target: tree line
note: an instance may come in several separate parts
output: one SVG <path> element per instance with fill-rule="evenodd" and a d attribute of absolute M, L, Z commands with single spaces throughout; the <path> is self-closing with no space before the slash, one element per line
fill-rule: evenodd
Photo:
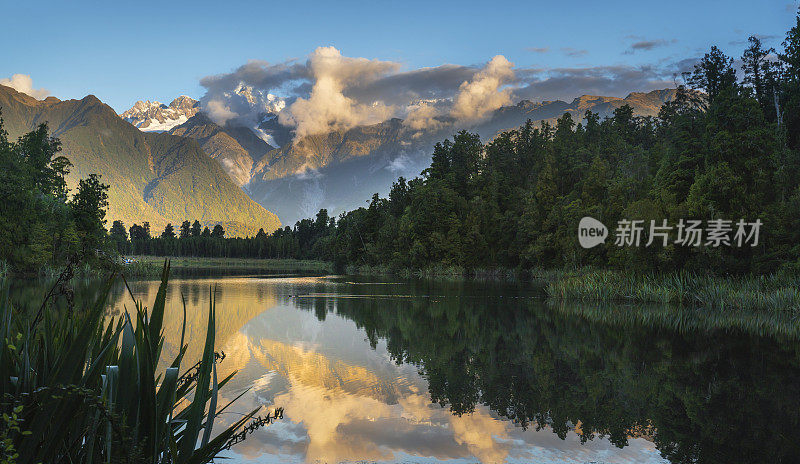
<path fill-rule="evenodd" d="M 199 220 L 184 220 L 178 230 L 169 222 L 160 234 L 152 234 L 149 222 L 134 224 L 127 230 L 123 221 L 118 220 L 113 223 L 108 235 L 119 254 L 139 254 L 165 256 L 237 257 L 264 258 L 294 258 L 300 255 L 300 247 L 292 228 L 279 229 L 268 236 L 262 227 L 254 238 L 225 237 L 224 227 L 219 223 L 210 228 L 202 225 Z"/>

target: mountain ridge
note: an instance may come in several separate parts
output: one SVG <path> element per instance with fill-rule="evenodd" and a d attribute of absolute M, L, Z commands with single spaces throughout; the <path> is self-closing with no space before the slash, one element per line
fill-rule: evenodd
<path fill-rule="evenodd" d="M 253 201 L 235 184 L 217 162 L 203 152 L 196 140 L 163 133 L 144 132 L 120 118 L 114 110 L 91 94 L 79 100 L 62 100 L 52 97 L 40 101 L 4 86 L 0 86 L 0 110 L 10 137 L 15 138 L 33 129 L 41 123 L 48 122 L 52 137 L 58 137 L 62 143 L 62 152 L 73 164 L 67 179 L 69 188 L 74 188 L 78 180 L 94 173 L 101 174 L 103 182 L 110 185 L 109 194 L 108 221 L 123 220 L 128 225 L 149 221 L 155 234 L 168 223 L 177 225 L 184 220 L 198 220 L 207 225 L 225 223 L 230 236 L 254 235 L 258 229 L 273 230 L 281 225 L 275 215 Z"/>

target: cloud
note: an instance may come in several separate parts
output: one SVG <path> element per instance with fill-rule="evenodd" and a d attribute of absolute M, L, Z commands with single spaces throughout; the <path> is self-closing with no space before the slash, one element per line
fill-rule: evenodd
<path fill-rule="evenodd" d="M 588 54 L 588 51 L 584 49 L 577 49 L 569 47 L 563 47 L 559 49 L 561 50 L 560 51 L 567 56 L 572 57 L 577 57 L 584 56 Z"/>
<path fill-rule="evenodd" d="M 675 42 L 675 40 L 668 41 L 664 39 L 659 39 L 655 40 L 645 40 L 634 42 L 630 47 L 630 51 L 634 52 L 642 50 L 648 51 L 657 48 L 662 47 Z"/>
<path fill-rule="evenodd" d="M 278 113 L 288 104 L 285 98 L 276 97 L 278 93 L 292 94 L 302 90 L 308 75 L 306 66 L 290 60 L 282 63 L 274 64 L 258 60 L 252 60 L 230 73 L 208 76 L 201 79 L 199 84 L 206 88 L 206 93 L 201 99 L 201 106 L 213 121 L 222 125 L 231 120 L 249 126 L 255 126 L 265 113 Z"/>
<path fill-rule="evenodd" d="M 260 60 L 251 60 L 230 73 L 208 76 L 201 79 L 199 83 L 209 91 L 216 92 L 228 91 L 242 84 L 262 89 L 277 89 L 289 82 L 308 77 L 308 69 L 294 60 L 290 60 L 282 63 L 274 64 Z"/>
<path fill-rule="evenodd" d="M 345 56 L 335 47 L 318 47 L 304 61 L 288 60 L 280 63 L 252 60 L 231 72 L 205 77 L 200 81 L 207 91 L 201 102 L 204 111 L 217 123 L 239 123 L 255 128 L 267 113 L 275 114 L 280 123 L 292 129 L 296 137 L 336 130 L 346 130 L 356 126 L 379 123 L 391 118 L 399 118 L 420 137 L 426 130 L 438 130 L 456 122 L 478 122 L 500 107 L 522 100 L 568 100 L 586 94 L 622 97 L 633 91 L 646 91 L 674 87 L 675 77 L 684 71 L 691 71 L 697 58 L 673 63 L 664 61 L 644 66 L 610 65 L 586 67 L 540 68 L 517 68 L 502 55 L 498 55 L 482 66 L 450 64 L 408 70 L 399 62 Z M 651 40 L 630 36 L 631 50 L 648 50 L 671 42 L 665 40 Z M 588 51 L 565 47 L 558 50 L 570 56 L 584 56 Z M 545 54 L 549 48 L 531 49 Z"/>
<path fill-rule="evenodd" d="M 24 93 L 36 99 L 41 100 L 50 95 L 49 90 L 43 88 L 35 89 L 33 87 L 33 80 L 29 75 L 21 74 L 15 74 L 10 78 L 4 78 L 0 79 L 0 85 L 8 86 L 19 92 Z"/>
<path fill-rule="evenodd" d="M 229 120 L 238 117 L 238 114 L 232 111 L 228 105 L 224 101 L 218 100 L 205 101 L 204 110 L 212 120 L 218 124 L 223 125 Z"/>
<path fill-rule="evenodd" d="M 781 37 L 777 35 L 767 34 L 751 34 L 758 39 L 763 42 L 772 41 Z M 734 46 L 738 46 L 747 45 L 749 42 L 749 38 L 747 39 L 731 41 L 730 40 L 729 44 Z"/>
<path fill-rule="evenodd" d="M 621 65 L 607 66 L 572 68 L 560 68 L 541 70 L 521 70 L 517 72 L 523 84 L 513 90 L 513 99 L 544 100 L 568 100 L 586 94 L 609 96 L 624 96 L 633 91 L 646 91 L 674 87 L 674 75 L 677 71 L 676 65 L 662 66 L 643 66 L 637 67 Z"/>
<path fill-rule="evenodd" d="M 378 123 L 393 117 L 406 119 L 411 127 L 419 130 L 439 126 L 455 106 L 457 116 L 466 119 L 476 118 L 508 101 L 509 91 L 500 88 L 513 79 L 509 62 L 502 57 L 496 57 L 484 68 L 451 64 L 402 71 L 402 63 L 373 59 L 346 57 L 335 47 L 319 47 L 303 62 L 292 60 L 274 64 L 264 61 L 252 60 L 231 72 L 204 77 L 200 82 L 207 90 L 201 101 L 202 109 L 217 123 L 241 123 L 251 127 L 256 127 L 266 113 L 277 113 L 279 123 L 293 128 L 297 137 L 339 129 L 347 129 L 360 125 Z M 475 105 L 488 105 L 483 110 Z"/>
<path fill-rule="evenodd" d="M 628 49 L 623 52 L 624 55 L 631 55 L 640 51 L 648 51 L 667 46 L 671 44 L 677 43 L 677 39 L 650 39 L 635 35 L 627 35 L 626 39 L 633 41 L 628 48 Z"/>
<path fill-rule="evenodd" d="M 513 64 L 500 54 L 490 60 L 482 70 L 475 75 L 471 81 L 466 81 L 460 85 L 458 93 L 455 98 L 451 115 L 457 119 L 469 121 L 481 119 L 489 113 L 511 102 L 511 90 L 502 88 L 513 81 L 515 77 L 513 69 Z"/>
<path fill-rule="evenodd" d="M 413 105 L 409 106 L 407 115 L 403 123 L 412 129 L 419 131 L 429 128 L 434 128 L 444 124 L 443 117 L 443 112 L 434 105 L 428 102 L 420 102 Z"/>
<path fill-rule="evenodd" d="M 308 65 L 313 83 L 309 98 L 298 97 L 284 112 L 279 113 L 279 123 L 294 126 L 297 136 L 302 136 L 361 125 L 381 122 L 392 115 L 395 109 L 379 100 L 368 103 L 360 102 L 343 94 L 348 86 L 372 82 L 397 70 L 400 65 L 394 62 L 345 57 L 335 47 L 319 47 L 309 56 Z"/>
<path fill-rule="evenodd" d="M 464 81 L 469 80 L 478 72 L 479 68 L 450 64 L 444 64 L 439 66 L 422 68 L 414 70 L 395 73 L 368 82 L 356 84 L 347 89 L 346 94 L 355 98 L 363 100 L 381 100 L 390 104 L 406 105 L 416 103 L 422 100 L 439 100 L 453 97 L 458 88 Z"/>
<path fill-rule="evenodd" d="M 550 49 L 549 47 L 529 47 L 525 49 L 530 52 L 544 54 L 542 53 L 547 53 L 551 50 Z"/>
<path fill-rule="evenodd" d="M 389 162 L 389 163 L 385 168 L 394 173 L 403 173 L 409 171 L 412 164 L 411 158 L 407 154 L 403 153 L 397 157 Z"/>

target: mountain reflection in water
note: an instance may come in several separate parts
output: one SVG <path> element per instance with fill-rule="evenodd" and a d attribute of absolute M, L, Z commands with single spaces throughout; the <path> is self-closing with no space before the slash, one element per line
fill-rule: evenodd
<path fill-rule="evenodd" d="M 226 400 L 250 389 L 220 421 L 228 424 L 255 405 L 283 406 L 286 418 L 254 434 L 230 453 L 234 461 L 283 462 L 534 462 L 789 462 L 800 454 L 798 425 L 800 396 L 799 343 L 791 336 L 755 336 L 736 328 L 707 330 L 690 315 L 649 308 L 651 315 L 637 321 L 631 314 L 644 314 L 644 308 L 548 305 L 534 288 L 497 283 L 369 282 L 348 278 L 303 277 L 293 278 L 228 277 L 172 280 L 167 297 L 165 359 L 176 352 L 182 318 L 181 293 L 187 299 L 188 358 L 197 359 L 204 332 L 210 286 L 217 289 L 218 345 L 227 356 L 219 366 L 221 377 L 237 369 L 238 373 L 222 393 Z M 131 282 L 134 295 L 152 303 L 158 282 Z M 115 311 L 131 305 L 130 297 L 120 291 L 115 294 Z"/>

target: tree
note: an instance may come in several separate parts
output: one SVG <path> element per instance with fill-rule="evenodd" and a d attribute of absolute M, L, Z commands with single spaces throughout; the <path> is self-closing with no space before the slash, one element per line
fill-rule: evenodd
<path fill-rule="evenodd" d="M 191 236 L 196 237 L 202 236 L 201 235 L 201 225 L 198 220 L 195 220 L 192 225 L 191 230 Z"/>
<path fill-rule="evenodd" d="M 100 182 L 100 176 L 92 173 L 88 178 L 80 180 L 77 192 L 70 203 L 78 234 L 81 241 L 81 249 L 85 253 L 98 247 L 105 236 L 105 217 L 108 204 L 108 185 Z"/>
<path fill-rule="evenodd" d="M 771 121 L 776 121 L 775 97 L 775 93 L 777 85 L 777 76 L 778 72 L 776 63 L 769 59 L 769 56 L 775 52 L 774 48 L 767 49 L 763 49 L 761 40 L 754 36 L 748 38 L 749 44 L 742 57 L 742 68 L 744 75 L 743 82 L 751 88 L 755 97 L 761 106 L 765 116 Z"/>
<path fill-rule="evenodd" d="M 61 143 L 57 138 L 53 138 L 48 135 L 48 125 L 44 122 L 35 130 L 22 136 L 16 144 L 15 150 L 27 166 L 34 188 L 43 193 L 53 195 L 60 198 L 66 198 L 67 192 L 65 177 L 71 164 L 67 158 L 58 154 L 61 150 Z"/>
<path fill-rule="evenodd" d="M 211 237 L 211 232 L 208 228 L 207 226 L 205 227 L 204 227 L 202 232 L 201 235 L 203 237 Z"/>
<path fill-rule="evenodd" d="M 461 131 L 455 136 L 450 155 L 451 165 L 451 169 L 453 176 L 453 188 L 461 194 L 466 196 L 471 188 L 472 180 L 478 175 L 478 165 L 483 153 L 483 145 L 478 134 L 470 133 L 466 131 Z"/>
<path fill-rule="evenodd" d="M 706 93 L 709 102 L 713 102 L 720 93 L 727 90 L 735 89 L 737 84 L 735 71 L 733 67 L 733 59 L 727 56 L 720 50 L 716 46 L 712 46 L 710 52 L 705 55 L 695 67 L 689 79 L 689 84 L 692 88 L 702 90 Z"/>
<path fill-rule="evenodd" d="M 185 220 L 181 225 L 180 230 L 180 238 L 183 239 L 188 238 L 191 234 L 191 226 L 189 221 Z"/>
<path fill-rule="evenodd" d="M 390 212 L 396 217 L 400 217 L 404 211 L 410 200 L 409 191 L 409 187 L 405 178 L 401 176 L 392 186 L 389 194 Z"/>
<path fill-rule="evenodd" d="M 165 228 L 161 235 L 161 238 L 170 239 L 175 238 L 176 236 L 174 231 L 174 227 L 169 222 L 165 227 Z"/>
<path fill-rule="evenodd" d="M 70 164 L 65 157 L 59 155 L 61 148 L 59 140 L 49 137 L 46 124 L 42 124 L 35 130 L 20 137 L 16 143 L 10 143 L 0 117 L 0 196 L 3 200 L 0 205 L 0 259 L 9 264 L 15 272 L 32 273 L 45 265 L 56 266 L 73 254 L 79 245 L 72 209 L 68 203 L 65 176 L 68 172 Z"/>
<path fill-rule="evenodd" d="M 779 58 L 786 66 L 786 70 L 785 75 L 787 80 L 791 83 L 796 83 L 800 82 L 800 8 L 795 18 L 795 25 L 789 30 L 783 43 L 784 51 L 778 54 Z"/>
<path fill-rule="evenodd" d="M 800 10 L 796 17 L 794 26 L 789 30 L 783 43 L 784 51 L 778 55 L 785 68 L 780 102 L 782 106 L 778 119 L 785 118 L 786 132 L 789 146 L 796 150 L 800 149 Z"/>
<path fill-rule="evenodd" d="M 223 238 L 224 236 L 224 231 L 223 227 L 219 224 L 216 224 L 213 229 L 211 233 L 211 236 L 217 238 Z"/>
<path fill-rule="evenodd" d="M 133 243 L 133 241 L 145 241 L 150 239 L 149 230 L 149 225 L 147 222 L 148 227 L 146 228 L 140 225 L 134 223 L 129 230 L 130 239 Z"/>
<path fill-rule="evenodd" d="M 125 228 L 124 223 L 120 220 L 115 220 L 112 225 L 110 232 L 110 237 L 115 245 L 118 252 L 126 251 L 126 247 L 128 238 L 128 234 Z"/>
<path fill-rule="evenodd" d="M 442 142 L 436 144 L 433 151 L 431 166 L 423 171 L 423 173 L 426 177 L 433 179 L 445 179 L 450 172 L 451 168 L 451 163 L 450 152 L 452 143 L 447 139 Z"/>

